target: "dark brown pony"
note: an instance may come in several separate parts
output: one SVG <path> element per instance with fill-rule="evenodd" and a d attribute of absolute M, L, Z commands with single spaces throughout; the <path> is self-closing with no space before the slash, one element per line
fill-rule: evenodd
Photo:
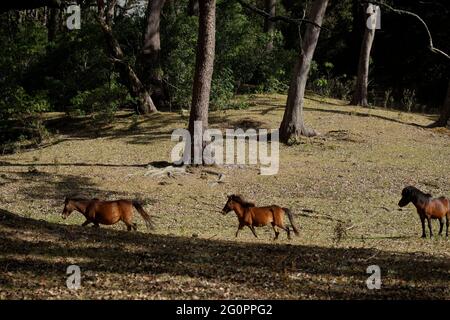
<path fill-rule="evenodd" d="M 289 227 L 284 225 L 284 214 L 287 214 L 295 235 L 299 234 L 298 230 L 294 223 L 291 211 L 287 208 L 283 208 L 275 205 L 264 207 L 256 207 L 254 203 L 246 201 L 239 195 L 230 195 L 222 211 L 224 215 L 231 211 L 235 211 L 239 222 L 238 229 L 236 232 L 236 238 L 239 232 L 244 226 L 248 226 L 256 238 L 257 236 L 254 226 L 259 227 L 271 224 L 275 234 L 274 240 L 278 239 L 279 233 L 277 227 L 286 231 L 289 239 L 291 239 Z"/>
<path fill-rule="evenodd" d="M 431 219 L 439 219 L 440 227 L 439 235 L 441 235 L 443 230 L 444 220 L 446 220 L 446 235 L 448 238 L 448 234 L 450 215 L 450 202 L 446 197 L 432 198 L 431 194 L 427 194 L 412 186 L 407 186 L 402 191 L 402 197 L 398 204 L 401 208 L 412 202 L 416 208 L 421 220 L 422 226 L 422 238 L 426 238 L 425 225 L 425 218 L 427 221 L 431 238 L 433 236 L 431 223 Z"/>
<path fill-rule="evenodd" d="M 83 226 L 93 223 L 95 227 L 99 228 L 99 224 L 110 225 L 114 224 L 120 221 L 124 222 L 126 225 L 129 232 L 131 229 L 137 230 L 137 225 L 132 222 L 133 214 L 133 206 L 138 211 L 144 220 L 148 229 L 152 229 L 152 223 L 149 215 L 138 201 L 132 200 L 102 201 L 98 199 L 66 198 L 64 209 L 62 213 L 62 218 L 66 219 L 73 211 L 77 211 L 81 213 L 85 216 L 86 220 L 82 225 Z"/>

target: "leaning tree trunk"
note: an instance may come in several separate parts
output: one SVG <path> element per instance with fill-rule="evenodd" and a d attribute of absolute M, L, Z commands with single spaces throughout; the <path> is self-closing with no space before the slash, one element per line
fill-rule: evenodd
<path fill-rule="evenodd" d="M 202 133 L 208 126 L 208 112 L 212 77 L 213 73 L 215 50 L 215 12 L 216 0 L 203 0 L 199 2 L 199 24 L 196 57 L 196 62 L 193 86 L 192 101 L 189 122 L 189 130 L 192 139 L 191 144 L 191 163 L 193 159 L 195 148 L 202 151 L 204 147 L 200 134 L 195 140 L 195 133 L 199 134 L 195 129 L 195 124 L 201 124 Z M 200 162 L 203 163 L 203 158 Z"/>
<path fill-rule="evenodd" d="M 167 91 L 164 87 L 160 62 L 160 53 L 161 49 L 160 38 L 160 24 L 161 12 L 166 0 L 149 0 L 147 11 L 147 22 L 144 36 L 144 40 L 142 52 L 142 79 L 146 90 L 151 93 L 153 101 L 159 108 L 164 107 L 168 104 Z"/>
<path fill-rule="evenodd" d="M 429 126 L 430 127 L 444 127 L 449 126 L 450 128 L 450 80 L 449 82 L 446 97 L 444 101 L 444 105 L 442 107 L 439 119 L 434 123 Z"/>
<path fill-rule="evenodd" d="M 357 78 L 353 95 L 350 104 L 353 105 L 368 106 L 368 97 L 367 99 L 368 91 L 368 80 L 369 70 L 370 54 L 375 34 L 375 28 L 371 29 L 366 25 L 364 35 L 362 42 L 359 59 L 358 69 L 357 74 Z M 367 7 L 365 7 L 364 14 L 365 17 L 364 22 L 366 24 L 367 18 Z"/>
<path fill-rule="evenodd" d="M 118 69 L 120 78 L 124 83 L 126 85 L 131 96 L 137 99 L 137 111 L 140 113 L 145 114 L 158 111 L 157 110 L 152 100 L 150 95 L 129 63 L 125 61 L 123 52 L 119 43 L 115 37 L 112 30 L 112 24 L 117 0 L 113 0 L 107 1 L 107 7 L 105 8 L 103 0 L 98 0 L 98 15 L 97 17 L 106 40 L 109 51 L 110 58 Z"/>
<path fill-rule="evenodd" d="M 268 43 L 266 47 L 267 51 L 269 51 L 273 50 L 273 39 L 275 28 L 275 23 L 272 21 L 267 17 L 265 18 L 264 27 L 264 32 L 268 34 L 270 38 Z M 265 11 L 270 14 L 271 17 L 274 17 L 276 13 L 276 0 L 265 0 Z"/>
<path fill-rule="evenodd" d="M 291 138 L 296 138 L 301 135 L 308 136 L 313 136 L 317 134 L 314 130 L 306 127 L 304 123 L 303 109 L 305 89 L 311 62 L 318 40 L 320 33 L 320 28 L 312 24 L 308 24 L 305 33 L 303 41 L 301 45 L 301 51 L 297 62 L 295 66 L 290 85 L 288 95 L 285 111 L 282 122 L 280 126 L 280 141 L 287 144 Z M 309 16 L 309 20 L 321 26 L 328 2 L 328 0 L 315 0 L 312 6 Z"/>

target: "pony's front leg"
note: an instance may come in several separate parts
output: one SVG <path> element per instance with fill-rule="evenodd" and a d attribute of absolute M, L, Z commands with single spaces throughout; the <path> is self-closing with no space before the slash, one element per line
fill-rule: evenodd
<path fill-rule="evenodd" d="M 422 238 L 426 238 L 425 225 L 425 218 L 426 217 L 422 216 L 419 218 L 421 219 L 422 229 L 422 236 L 421 236 Z"/>
<path fill-rule="evenodd" d="M 430 234 L 430 238 L 434 237 L 433 236 L 432 229 L 431 221 L 431 218 L 427 217 L 428 226 Z"/>
<path fill-rule="evenodd" d="M 253 234 L 257 239 L 258 237 L 255 230 L 253 225 L 249 225 L 248 227 L 250 228 Z"/>
<path fill-rule="evenodd" d="M 92 223 L 92 221 L 86 220 L 81 226 L 85 227 L 86 226 L 91 223 Z"/>
<path fill-rule="evenodd" d="M 243 229 L 244 225 L 245 224 L 240 223 L 237 230 L 235 234 L 235 237 L 238 237 L 239 231 Z"/>

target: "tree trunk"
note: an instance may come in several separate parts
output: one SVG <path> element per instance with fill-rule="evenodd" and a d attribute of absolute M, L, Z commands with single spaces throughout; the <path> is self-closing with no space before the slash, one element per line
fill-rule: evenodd
<path fill-rule="evenodd" d="M 103 0 L 98 0 L 98 20 L 106 40 L 109 51 L 110 58 L 118 69 L 119 70 L 120 78 L 128 88 L 131 96 L 137 99 L 137 111 L 140 113 L 145 114 L 158 111 L 157 110 L 148 92 L 133 69 L 124 59 L 124 55 L 120 45 L 113 33 L 112 28 L 112 22 L 114 15 L 115 8 L 117 0 L 111 0 L 107 2 L 107 8 L 105 8 Z"/>
<path fill-rule="evenodd" d="M 47 24 L 48 32 L 48 40 L 49 42 L 53 42 L 55 40 L 57 32 L 59 29 L 59 25 L 60 21 L 59 20 L 60 10 L 57 8 L 49 8 L 49 12 Z"/>
<path fill-rule="evenodd" d="M 195 131 L 195 122 L 200 123 L 203 132 L 208 126 L 208 114 L 211 85 L 214 64 L 215 48 L 215 10 L 216 0 L 204 0 L 199 2 L 199 24 L 197 45 L 195 73 L 194 77 L 192 99 L 189 122 L 189 130 L 192 139 L 191 144 L 191 153 L 193 161 L 195 147 L 199 148 L 199 150 L 203 150 L 204 146 L 200 134 L 194 141 Z M 203 159 L 200 159 L 201 163 L 203 163 Z M 196 141 L 197 146 L 193 145 Z"/>
<path fill-rule="evenodd" d="M 355 89 L 350 103 L 352 105 L 368 106 L 367 92 L 368 90 L 368 78 L 369 70 L 370 54 L 375 34 L 375 29 L 369 29 L 366 25 L 365 27 L 364 36 L 362 42 L 360 53 L 359 60 L 357 75 L 357 80 L 355 85 Z M 366 24 L 367 18 L 368 16 L 366 12 L 367 7 L 366 5 L 364 12 L 365 17 L 364 22 Z"/>
<path fill-rule="evenodd" d="M 448 126 L 450 129 L 450 80 L 449 82 L 446 97 L 444 101 L 444 105 L 442 107 L 439 119 L 434 123 L 429 126 L 430 127 L 444 127 Z"/>
<path fill-rule="evenodd" d="M 304 97 L 306 84 L 311 63 L 320 33 L 320 28 L 308 23 L 304 36 L 299 57 L 294 69 L 289 89 L 285 111 L 282 122 L 280 126 L 280 141 L 287 144 L 291 138 L 296 138 L 301 135 L 308 136 L 313 136 L 317 134 L 314 130 L 306 127 L 304 123 L 303 111 Z M 315 0 L 312 6 L 309 16 L 309 20 L 314 22 L 318 25 L 322 25 L 323 18 L 328 4 L 328 0 Z"/>
<path fill-rule="evenodd" d="M 160 41 L 160 24 L 161 12 L 166 0 L 149 0 L 147 11 L 147 20 L 146 29 L 144 35 L 144 40 L 142 54 L 142 79 L 146 90 L 152 94 L 152 98 L 154 102 L 158 107 L 158 108 L 165 107 L 168 103 L 167 93 L 163 85 L 162 72 L 160 62 L 160 52 L 161 48 Z"/>
<path fill-rule="evenodd" d="M 199 14 L 199 0 L 189 0 L 188 7 L 188 15 L 191 16 L 198 16 Z"/>
<path fill-rule="evenodd" d="M 267 17 L 265 19 L 264 28 L 264 32 L 270 35 L 270 39 L 266 47 L 267 50 L 269 51 L 273 50 L 273 37 L 275 29 L 275 23 L 272 21 Z M 265 11 L 270 14 L 271 17 L 275 16 L 276 12 L 276 0 L 265 0 Z"/>

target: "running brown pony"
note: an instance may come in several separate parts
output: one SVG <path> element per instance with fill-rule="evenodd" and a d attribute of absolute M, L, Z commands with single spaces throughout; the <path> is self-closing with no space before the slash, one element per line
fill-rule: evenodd
<path fill-rule="evenodd" d="M 256 238 L 257 236 L 254 226 L 259 227 L 271 224 L 275 234 L 274 240 L 278 239 L 279 233 L 280 233 L 277 228 L 281 228 L 287 232 L 288 239 L 291 239 L 289 226 L 284 226 L 284 214 L 287 214 L 295 235 L 299 234 L 298 230 L 294 223 L 291 211 L 287 208 L 282 208 L 276 205 L 264 207 L 256 207 L 254 203 L 246 201 L 239 195 L 230 195 L 222 211 L 224 215 L 231 211 L 235 211 L 239 222 L 238 228 L 235 235 L 237 237 L 240 231 L 246 226 L 248 226 Z"/>
<path fill-rule="evenodd" d="M 132 200 L 102 201 L 98 199 L 66 198 L 64 209 L 62 213 L 62 218 L 66 219 L 73 211 L 77 211 L 81 213 L 85 216 L 86 220 L 82 225 L 83 226 L 93 223 L 95 227 L 99 228 L 99 224 L 110 225 L 114 224 L 120 221 L 124 222 L 128 231 L 133 230 L 137 231 L 137 225 L 132 222 L 133 214 L 133 206 L 138 211 L 144 220 L 148 229 L 152 229 L 152 223 L 149 215 L 138 201 Z"/>
<path fill-rule="evenodd" d="M 412 186 L 407 186 L 402 191 L 402 197 L 398 204 L 401 208 L 412 202 L 416 208 L 421 220 L 422 226 L 422 238 L 426 238 L 425 225 L 425 218 L 427 221 L 430 234 L 430 238 L 433 236 L 431 223 L 431 219 L 439 219 L 440 225 L 439 235 L 441 235 L 443 230 L 444 220 L 446 220 L 446 235 L 448 238 L 448 234 L 450 215 L 450 202 L 446 197 L 432 198 L 431 194 L 427 194 Z"/>

